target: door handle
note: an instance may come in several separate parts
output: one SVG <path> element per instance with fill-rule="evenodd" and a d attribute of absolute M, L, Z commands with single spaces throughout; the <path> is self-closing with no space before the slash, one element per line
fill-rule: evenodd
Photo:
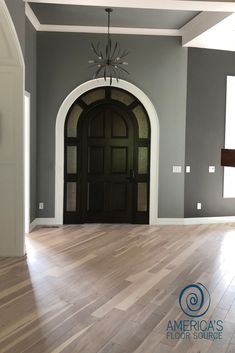
<path fill-rule="evenodd" d="M 135 171 L 131 169 L 130 168 L 129 177 L 127 177 L 128 181 L 129 179 L 130 181 L 135 179 Z"/>

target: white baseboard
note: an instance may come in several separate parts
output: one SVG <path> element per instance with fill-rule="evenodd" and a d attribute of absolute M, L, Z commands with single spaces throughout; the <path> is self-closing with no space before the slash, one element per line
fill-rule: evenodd
<path fill-rule="evenodd" d="M 30 234 L 37 225 L 36 218 L 32 223 L 30 223 L 29 228 L 29 232 Z"/>
<path fill-rule="evenodd" d="M 164 225 L 184 225 L 203 224 L 212 224 L 231 223 L 235 223 L 235 216 L 223 216 L 221 217 L 205 217 L 185 218 L 158 218 L 157 223 L 155 224 Z"/>
<path fill-rule="evenodd" d="M 38 218 L 36 219 L 37 225 L 57 225 L 56 223 L 56 219 L 54 218 Z"/>
<path fill-rule="evenodd" d="M 183 225 L 184 223 L 184 218 L 158 218 L 156 221 L 155 225 Z"/>
<path fill-rule="evenodd" d="M 31 233 L 35 227 L 39 225 L 44 226 L 54 226 L 58 225 L 55 218 L 37 218 L 30 224 L 30 228 L 29 229 Z"/>
<path fill-rule="evenodd" d="M 205 224 L 212 224 L 231 223 L 235 223 L 235 216 L 226 216 L 224 217 L 206 217 L 184 218 L 158 218 L 156 222 L 154 223 L 157 225 L 184 225 Z M 35 227 L 39 225 L 44 226 L 62 226 L 56 222 L 56 218 L 36 218 L 30 225 L 30 232 L 32 232 Z"/>

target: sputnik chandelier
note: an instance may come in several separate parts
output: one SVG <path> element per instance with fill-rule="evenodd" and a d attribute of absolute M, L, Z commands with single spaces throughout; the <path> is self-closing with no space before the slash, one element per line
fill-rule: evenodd
<path fill-rule="evenodd" d="M 93 76 L 94 79 L 99 77 L 103 77 L 105 81 L 108 79 L 110 80 L 110 85 L 112 84 L 112 80 L 115 79 L 118 81 L 123 73 L 129 74 L 129 72 L 123 67 L 129 64 L 123 60 L 128 55 L 128 51 L 121 51 L 120 45 L 118 42 L 112 43 L 110 32 L 110 15 L 113 10 L 110 8 L 105 9 L 108 15 L 108 23 L 107 42 L 103 51 L 100 46 L 100 41 L 96 46 L 91 42 L 91 48 L 95 58 L 89 61 L 91 68 L 95 68 L 96 70 Z"/>

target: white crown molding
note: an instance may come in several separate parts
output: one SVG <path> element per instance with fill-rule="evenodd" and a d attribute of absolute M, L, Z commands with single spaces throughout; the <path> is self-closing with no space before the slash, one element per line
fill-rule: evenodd
<path fill-rule="evenodd" d="M 181 30 L 169 29 L 144 28 L 138 28 L 116 27 L 111 27 L 110 29 L 110 33 L 114 34 L 118 34 L 141 35 L 145 35 L 166 36 L 181 36 Z M 40 31 L 53 32 L 62 32 L 85 33 L 107 33 L 107 27 L 95 26 L 75 26 L 53 25 L 43 25 L 41 24 L 38 30 Z"/>
<path fill-rule="evenodd" d="M 26 3 L 25 6 L 25 13 L 28 18 L 29 19 L 31 23 L 37 31 L 39 30 L 41 25 L 38 19 L 33 11 L 30 6 Z"/>
<path fill-rule="evenodd" d="M 54 32 L 80 33 L 107 33 L 107 27 L 103 26 L 81 26 L 59 25 L 55 25 L 41 24 L 33 11 L 27 2 L 25 8 L 25 13 L 28 18 L 34 27 L 37 31 Z M 145 35 L 168 36 L 180 36 L 181 34 L 180 30 L 174 29 L 168 29 L 146 28 L 138 28 L 116 27 L 111 27 L 109 31 L 113 34 L 118 34 L 141 35 Z"/>
<path fill-rule="evenodd" d="M 227 1 L 208 1 L 174 0 L 127 0 L 64 0 L 24 0 L 25 2 L 32 3 L 40 3 L 74 5 L 94 6 L 117 7 L 129 8 L 152 9 L 178 10 L 190 11 L 202 11 L 231 12 L 235 12 L 235 2 Z"/>
<path fill-rule="evenodd" d="M 107 27 L 103 26 L 83 26 L 57 25 L 41 24 L 33 11 L 27 2 L 25 8 L 25 13 L 28 18 L 34 27 L 37 31 L 54 32 L 80 33 L 99 33 L 103 34 L 107 33 Z M 109 31 L 113 34 L 145 35 L 168 36 L 180 36 L 181 34 L 180 30 L 174 29 L 168 29 L 146 28 L 139 28 L 117 27 L 111 27 Z"/>
<path fill-rule="evenodd" d="M 217 25 L 222 22 L 227 20 L 231 16 L 231 12 L 224 12 L 220 13 L 214 12 L 202 12 L 194 18 L 188 23 L 180 29 L 172 29 L 150 28 L 139 28 L 117 27 L 111 27 L 109 31 L 113 34 L 134 35 L 163 36 L 182 36 L 183 46 L 194 46 L 194 41 L 200 39 L 200 36 L 209 31 Z M 34 27 L 37 31 L 53 32 L 70 33 L 97 33 L 104 34 L 108 31 L 106 26 L 89 26 L 59 25 L 41 24 L 30 6 L 26 2 L 26 15 L 31 22 Z M 182 1 L 186 2 L 187 0 Z M 44 2 L 43 0 L 40 2 Z M 34 2 L 33 0 L 30 1 Z"/>
<path fill-rule="evenodd" d="M 194 47 L 215 49 L 222 50 L 228 50 L 235 51 L 234 40 L 235 38 L 233 28 L 234 18 L 234 14 L 230 12 L 202 12 L 181 28 L 177 29 L 142 28 L 115 27 L 111 27 L 110 32 L 113 34 L 134 35 L 167 36 L 178 36 L 182 37 L 182 47 Z M 59 25 L 41 24 L 30 6 L 26 2 L 25 11 L 26 15 L 34 27 L 37 31 L 71 33 L 98 33 L 103 34 L 107 32 L 107 28 L 103 26 L 81 26 Z M 49 2 L 56 3 L 52 0 L 36 0 L 43 3 Z M 75 1 L 77 5 L 84 1 L 79 1 L 71 0 L 71 3 Z M 183 0 L 184 4 L 189 1 Z M 34 0 L 29 0 L 29 2 L 34 2 Z M 235 1 L 234 4 L 234 12 L 235 10 Z M 65 3 L 62 0 L 61 3 Z"/>

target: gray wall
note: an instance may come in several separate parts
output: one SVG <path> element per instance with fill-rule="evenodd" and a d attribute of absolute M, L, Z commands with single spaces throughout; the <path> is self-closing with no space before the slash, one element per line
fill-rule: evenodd
<path fill-rule="evenodd" d="M 5 2 L 7 6 L 13 21 L 21 46 L 23 54 L 24 56 L 25 54 L 25 4 L 26 3 L 21 0 L 5 0 Z"/>
<path fill-rule="evenodd" d="M 160 148 L 159 217 L 184 217 L 184 174 L 171 174 L 172 164 L 184 165 L 185 149 L 186 92 L 187 74 L 187 49 L 183 49 L 180 44 L 180 39 L 176 37 L 125 36 L 116 36 L 122 47 L 128 49 L 130 53 L 128 57 L 130 75 L 127 79 L 145 92 L 153 102 L 158 113 L 160 124 Z M 38 201 L 44 202 L 46 209 L 38 211 L 38 217 L 54 217 L 55 167 L 55 125 L 57 113 L 64 99 L 75 87 L 92 78 L 92 72 L 88 67 L 87 61 L 91 56 L 90 41 L 104 40 L 104 35 L 97 35 L 62 33 L 54 33 L 38 32 L 38 40 L 37 73 L 38 77 L 37 94 L 38 131 L 37 136 L 37 149 L 38 163 L 37 167 L 38 177 Z"/>
<path fill-rule="evenodd" d="M 227 216 L 235 214 L 235 199 L 223 199 L 223 169 L 220 165 L 220 155 L 221 149 L 224 145 L 225 112 L 226 96 L 226 75 L 235 75 L 235 53 L 222 51 L 199 49 L 189 49 L 188 62 L 188 92 L 187 107 L 186 142 L 186 155 L 185 159 L 186 165 L 191 165 L 191 173 L 185 175 L 185 217 L 210 216 Z M 208 165 L 216 165 L 216 174 L 208 174 Z M 196 202 L 202 202 L 202 211 L 196 210 Z"/>
<path fill-rule="evenodd" d="M 26 28 L 25 32 L 26 36 L 25 39 L 25 78 L 26 76 L 25 87 L 26 91 L 30 93 L 31 97 L 30 127 L 31 136 L 30 147 L 30 154 L 31 152 L 30 161 L 31 164 L 30 169 L 30 214 L 31 222 L 35 219 L 37 215 L 37 211 L 36 207 L 37 203 L 36 194 L 36 182 L 37 178 L 36 167 L 36 161 L 37 157 L 36 152 L 36 138 L 37 140 L 36 131 L 36 126 L 37 122 L 36 115 L 37 114 L 36 107 L 36 73 L 37 57 L 36 59 L 37 50 L 36 46 L 37 42 L 37 35 L 36 31 L 32 25 L 26 17 Z"/>

